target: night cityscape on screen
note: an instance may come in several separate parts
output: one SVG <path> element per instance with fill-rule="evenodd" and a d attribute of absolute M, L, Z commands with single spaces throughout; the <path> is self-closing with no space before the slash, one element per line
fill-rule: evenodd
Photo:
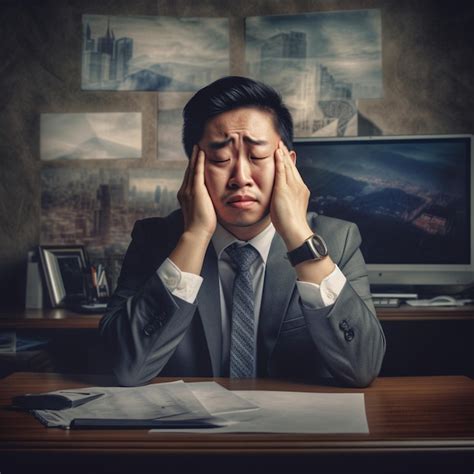
<path fill-rule="evenodd" d="M 445 139 L 316 141 L 295 143 L 298 167 L 311 192 L 309 209 L 318 213 L 355 222 L 361 231 L 363 241 L 361 249 L 368 264 L 468 264 L 470 260 L 470 194 L 470 155 L 469 140 L 461 138 Z"/>

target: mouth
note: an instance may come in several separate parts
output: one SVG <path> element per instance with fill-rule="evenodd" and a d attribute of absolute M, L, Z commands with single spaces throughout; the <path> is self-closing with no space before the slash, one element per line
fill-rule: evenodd
<path fill-rule="evenodd" d="M 228 205 L 234 208 L 241 209 L 247 209 L 251 207 L 255 204 L 257 203 L 257 201 L 253 196 L 241 195 L 231 196 L 227 201 L 227 205 Z"/>

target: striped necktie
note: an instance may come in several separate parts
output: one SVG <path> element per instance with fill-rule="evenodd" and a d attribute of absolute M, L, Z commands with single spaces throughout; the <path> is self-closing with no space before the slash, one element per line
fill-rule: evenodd
<path fill-rule="evenodd" d="M 233 286 L 231 343 L 230 352 L 230 377 L 234 378 L 253 377 L 255 372 L 255 341 L 254 294 L 252 280 L 249 269 L 252 264 L 259 255 L 258 251 L 250 245 L 240 246 L 233 244 L 225 249 L 237 267 L 237 271 Z"/>

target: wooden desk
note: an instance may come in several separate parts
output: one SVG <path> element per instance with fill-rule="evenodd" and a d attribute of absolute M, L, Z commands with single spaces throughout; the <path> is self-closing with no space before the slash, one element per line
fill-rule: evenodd
<path fill-rule="evenodd" d="M 31 309 L 3 311 L 0 312 L 0 330 L 9 330 L 16 329 L 20 330 L 43 329 L 97 329 L 102 314 L 84 314 L 78 313 L 62 308 L 55 309 Z"/>
<path fill-rule="evenodd" d="M 473 305 L 458 307 L 413 307 L 405 304 L 397 308 L 377 308 L 377 315 L 381 321 L 440 321 L 467 320 L 474 321 L 474 307 Z"/>
<path fill-rule="evenodd" d="M 43 427 L 32 415 L 6 409 L 12 397 L 18 394 L 94 385 L 99 381 L 77 376 L 71 377 L 55 374 L 16 373 L 0 381 L 0 460 L 1 472 L 18 472 L 42 468 L 59 472 L 160 472 L 272 472 L 378 472 L 382 473 L 407 472 L 465 472 L 471 474 L 474 466 L 474 380 L 460 376 L 389 378 L 378 378 L 371 387 L 364 389 L 346 389 L 269 379 L 244 380 L 214 379 L 229 389 L 250 389 L 331 392 L 364 392 L 370 435 L 274 434 L 224 434 L 150 433 L 145 430 L 99 430 L 67 431 Z M 162 378 L 154 382 L 173 380 Z M 186 381 L 205 380 L 193 378 Z"/>
<path fill-rule="evenodd" d="M 97 329 L 102 314 L 84 314 L 76 313 L 66 309 L 58 308 L 57 309 L 21 310 L 0 311 L 0 330 L 25 329 Z M 444 307 L 428 308 L 417 308 L 404 305 L 399 308 L 377 308 L 377 315 L 381 321 L 412 321 L 435 320 L 470 320 L 474 321 L 474 306 L 470 306 L 449 308 Z"/>

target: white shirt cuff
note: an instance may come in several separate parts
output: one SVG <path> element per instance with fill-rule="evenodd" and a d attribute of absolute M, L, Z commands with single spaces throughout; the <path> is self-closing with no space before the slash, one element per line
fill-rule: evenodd
<path fill-rule="evenodd" d="M 158 275 L 168 290 L 175 296 L 191 304 L 195 301 L 203 280 L 202 276 L 191 273 L 181 271 L 168 257 L 157 270 Z"/>
<path fill-rule="evenodd" d="M 341 292 L 347 280 L 345 276 L 336 264 L 335 267 L 331 274 L 324 278 L 320 285 L 309 282 L 297 281 L 297 286 L 303 305 L 311 309 L 320 309 L 334 304 L 337 298 Z"/>

